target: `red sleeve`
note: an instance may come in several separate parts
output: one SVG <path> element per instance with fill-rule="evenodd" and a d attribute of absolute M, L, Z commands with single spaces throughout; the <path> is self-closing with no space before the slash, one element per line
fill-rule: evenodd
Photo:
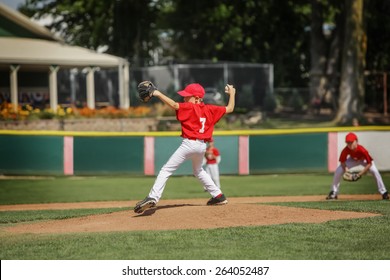
<path fill-rule="evenodd" d="M 363 156 L 367 163 L 370 164 L 372 161 L 373 160 L 369 153 L 363 146 L 359 145 L 358 144 L 358 149 Z"/>
<path fill-rule="evenodd" d="M 347 147 L 345 147 L 342 151 L 340 155 L 339 160 L 342 163 L 344 163 L 346 160 L 350 152 L 349 148 Z"/>
<path fill-rule="evenodd" d="M 213 105 L 208 104 L 207 106 L 212 109 L 208 111 L 211 112 L 211 113 L 213 117 L 213 125 L 219 121 L 226 113 L 226 108 L 225 106 L 221 106 Z"/>

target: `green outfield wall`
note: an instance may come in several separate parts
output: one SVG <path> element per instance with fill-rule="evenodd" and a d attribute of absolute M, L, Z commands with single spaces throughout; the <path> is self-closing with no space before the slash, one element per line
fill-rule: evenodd
<path fill-rule="evenodd" d="M 63 136 L 40 136 L 18 135 L 0 135 L 0 174 L 27 174 L 32 175 L 36 174 L 57 175 L 62 174 L 63 168 Z"/>
<path fill-rule="evenodd" d="M 182 140 L 179 132 L 146 132 L 140 133 L 86 132 L 34 131 L 18 131 L 0 130 L 0 175 L 110 175 L 115 174 L 156 176 L 160 169 L 179 146 Z M 373 157 L 379 170 L 384 171 L 390 171 L 390 127 L 382 126 L 378 127 L 363 127 L 355 128 L 349 127 L 337 128 L 266 130 L 216 131 L 214 135 L 215 143 L 221 154 L 220 174 L 240 175 L 287 172 L 333 172 L 338 164 L 338 156 L 345 145 L 344 141 L 346 133 L 353 131 L 358 135 L 360 143 L 368 149 Z M 185 162 L 174 175 L 192 175 L 192 170 L 191 162 Z"/>
<path fill-rule="evenodd" d="M 224 174 L 238 174 L 238 136 L 215 136 L 214 140 L 221 155 L 220 170 L 223 170 Z M 178 137 L 156 137 L 155 142 L 155 154 L 154 152 L 155 166 L 154 175 L 157 175 L 159 171 L 169 158 L 181 144 L 182 138 Z M 185 175 L 192 174 L 192 165 L 190 161 L 187 161 L 176 171 L 175 175 Z"/>
<path fill-rule="evenodd" d="M 267 172 L 323 171 L 327 171 L 328 150 L 327 145 L 328 137 L 328 133 L 312 133 L 308 134 L 271 135 L 250 136 L 250 160 L 249 165 L 251 174 Z"/>
<path fill-rule="evenodd" d="M 143 137 L 106 137 L 74 137 L 73 151 L 74 163 L 74 174 L 77 175 L 115 174 L 143 174 L 143 164 L 144 160 L 143 155 Z"/>

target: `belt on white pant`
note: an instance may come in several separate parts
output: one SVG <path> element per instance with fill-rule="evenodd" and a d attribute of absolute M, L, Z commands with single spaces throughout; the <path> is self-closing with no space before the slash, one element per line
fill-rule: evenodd
<path fill-rule="evenodd" d="M 186 139 L 190 140 L 197 141 L 205 143 L 206 141 L 203 139 L 189 138 Z"/>

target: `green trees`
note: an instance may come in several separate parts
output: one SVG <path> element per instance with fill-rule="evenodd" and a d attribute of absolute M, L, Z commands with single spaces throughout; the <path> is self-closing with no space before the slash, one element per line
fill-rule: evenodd
<path fill-rule="evenodd" d="M 355 117 L 360 117 L 362 110 L 362 102 L 364 95 L 364 68 L 365 64 L 366 36 L 363 27 L 363 0 L 345 0 L 345 10 L 346 18 L 344 38 L 341 63 L 341 75 L 339 99 L 338 101 L 339 106 L 335 120 L 337 123 L 348 123 Z"/>
<path fill-rule="evenodd" d="M 310 89 L 313 100 L 324 99 L 331 103 L 337 111 L 334 121 L 338 123 L 351 123 L 353 118 L 359 118 L 362 112 L 362 103 L 364 96 L 364 72 L 366 45 L 366 35 L 363 26 L 363 0 L 328 1 L 318 0 L 312 0 L 311 39 L 311 58 Z M 334 24 L 334 30 L 326 36 L 323 31 L 323 27 L 327 20 Z"/>
<path fill-rule="evenodd" d="M 158 47 L 155 25 L 157 11 L 152 1 L 124 0 L 109 1 L 99 0 L 29 0 L 19 10 L 30 17 L 37 19 L 46 19 L 46 26 L 54 32 L 58 33 L 64 38 L 67 43 L 105 52 L 127 58 L 131 61 L 139 64 L 143 63 L 147 64 L 151 51 Z"/>
<path fill-rule="evenodd" d="M 29 0 L 20 10 L 30 17 L 41 18 L 49 16 L 53 20 L 47 25 L 50 29 L 61 34 L 68 43 L 93 49 L 128 58 L 132 65 L 144 66 L 182 61 L 228 61 L 266 63 L 274 63 L 275 87 L 309 87 L 313 100 L 323 99 L 336 110 L 335 121 L 345 124 L 361 114 L 364 95 L 364 70 L 387 71 L 390 63 L 390 21 L 388 15 L 390 11 L 390 2 L 385 0 L 296 0 L 292 1 L 258 0 L 199 0 L 195 1 L 177 0 L 118 0 L 114 1 L 94 0 Z"/>
<path fill-rule="evenodd" d="M 46 26 L 52 31 L 62 36 L 66 42 L 73 45 L 77 45 L 93 49 L 96 49 L 106 44 L 110 39 L 110 29 L 113 19 L 113 1 L 89 0 L 36 0 L 28 0 L 20 9 L 21 12 L 35 19 L 45 20 Z"/>

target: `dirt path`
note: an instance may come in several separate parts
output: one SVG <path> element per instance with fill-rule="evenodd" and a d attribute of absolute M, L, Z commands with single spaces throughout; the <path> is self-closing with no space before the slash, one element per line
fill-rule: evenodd
<path fill-rule="evenodd" d="M 135 214 L 131 209 L 108 214 L 91 215 L 77 218 L 20 224 L 3 228 L 6 232 L 15 233 L 56 233 L 89 232 L 131 231 L 156 230 L 199 229 L 267 225 L 293 223 L 321 223 L 333 220 L 361 218 L 377 216 L 379 214 L 356 212 L 321 210 L 257 204 L 267 202 L 324 201 L 324 196 L 300 196 L 284 197 L 257 197 L 229 198 L 229 204 L 222 206 L 205 206 L 205 199 L 177 200 L 161 200 L 156 208 L 147 210 L 141 215 Z M 58 203 L 42 204 L 8 205 L 0 206 L 0 211 L 72 209 L 133 207 L 136 201 L 115 201 L 109 202 Z M 378 195 L 343 195 L 341 200 L 379 200 Z"/>

